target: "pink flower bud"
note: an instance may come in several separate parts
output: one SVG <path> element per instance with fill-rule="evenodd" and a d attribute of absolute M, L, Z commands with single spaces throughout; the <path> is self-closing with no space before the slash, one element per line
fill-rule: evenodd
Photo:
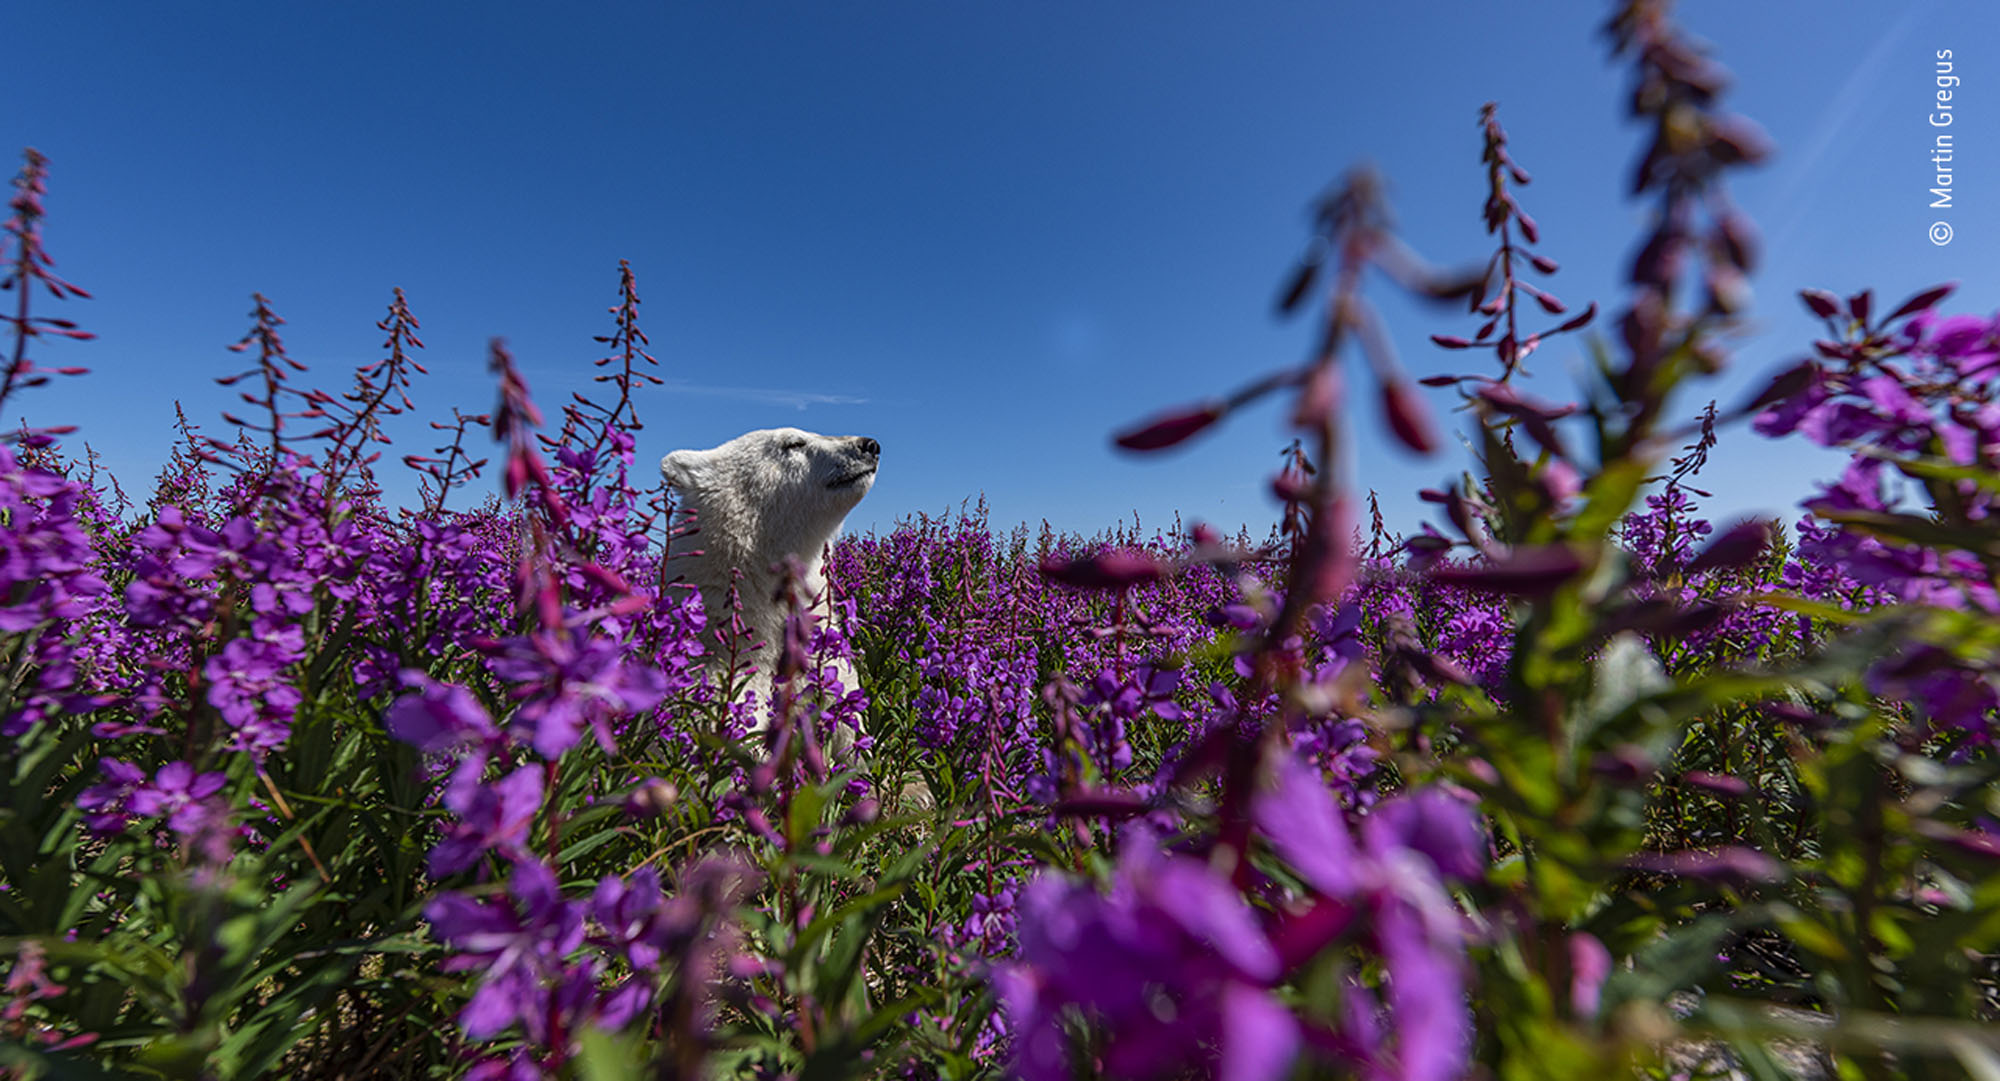
<path fill-rule="evenodd" d="M 1683 784 L 1729 798 L 1740 798 L 1749 794 L 1750 788 L 1748 783 L 1739 778 L 1705 771 L 1690 771 L 1682 775 L 1681 780 Z"/>
<path fill-rule="evenodd" d="M 626 797 L 623 807 L 627 814 L 635 818 L 647 819 L 657 817 L 673 809 L 678 801 L 679 794 L 676 785 L 655 776 L 642 783 Z"/>

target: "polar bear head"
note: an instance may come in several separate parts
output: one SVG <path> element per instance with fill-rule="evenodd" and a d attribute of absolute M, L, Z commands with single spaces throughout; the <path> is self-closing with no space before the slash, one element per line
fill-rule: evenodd
<path fill-rule="evenodd" d="M 726 574 L 730 568 L 757 577 L 788 556 L 815 567 L 822 548 L 836 535 L 843 520 L 871 487 L 879 465 L 880 445 L 875 439 L 856 436 L 832 437 L 792 428 L 751 431 L 710 450 L 675 450 L 662 461 L 662 475 L 679 493 L 683 509 L 692 511 L 699 533 L 689 546 L 703 551 L 713 572 Z"/>

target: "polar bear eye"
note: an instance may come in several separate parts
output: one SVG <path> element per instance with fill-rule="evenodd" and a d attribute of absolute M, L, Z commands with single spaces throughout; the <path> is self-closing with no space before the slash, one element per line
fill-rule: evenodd
<path fill-rule="evenodd" d="M 806 441 L 802 440 L 789 440 L 780 445 L 780 450 L 787 452 L 805 449 Z"/>

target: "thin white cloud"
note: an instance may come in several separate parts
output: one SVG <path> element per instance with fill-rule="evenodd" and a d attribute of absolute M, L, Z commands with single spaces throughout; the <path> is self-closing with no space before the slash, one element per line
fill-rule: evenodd
<path fill-rule="evenodd" d="M 658 390 L 663 392 L 727 398 L 769 404 L 788 406 L 801 411 L 816 405 L 864 405 L 869 399 L 849 395 L 767 388 L 756 388 L 694 384 L 676 380 L 667 380 Z"/>
<path fill-rule="evenodd" d="M 1824 183 L 1822 162 L 1840 140 L 1852 137 L 1852 124 L 1864 110 L 1878 106 L 1878 88 L 1887 73 L 1889 61 L 1906 37 L 1936 7 L 1935 0 L 1907 7 L 1897 21 L 1879 36 L 1837 92 L 1827 103 L 1805 148 L 1787 166 L 1788 172 L 1774 205 L 1789 209 L 1770 246 L 1772 252 L 1786 251 L 1795 234 L 1808 219 L 1807 186 Z"/>

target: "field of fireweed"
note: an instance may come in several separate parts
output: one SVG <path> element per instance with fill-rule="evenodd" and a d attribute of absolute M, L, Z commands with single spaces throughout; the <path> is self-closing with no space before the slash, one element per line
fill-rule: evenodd
<path fill-rule="evenodd" d="M 1272 484 L 1285 512 L 1273 537 L 995 532 L 980 511 L 839 541 L 829 562 L 836 622 L 817 626 L 795 602 L 771 703 L 736 702 L 702 667 L 730 668 L 728 619 L 665 579 L 659 555 L 673 519 L 634 438 L 652 366 L 628 267 L 603 342 L 602 401 L 571 404 L 550 436 L 503 346 L 491 348 L 499 406 L 441 424 L 415 509 L 382 504 L 381 426 L 421 384 L 419 326 L 399 291 L 383 320 L 384 356 L 339 393 L 309 390 L 261 296 L 241 343 L 245 409 L 218 442 L 189 420 L 150 493 L 135 501 L 49 429 L 22 429 L 0 448 L 0 786 L 0 1071 L 45 1077 L 849 1077 L 1598 1078 L 1639 1075 L 2000 1076 L 1994 958 L 2000 931 L 1996 713 L 2000 325 L 1936 312 L 1944 287 L 1893 306 L 1807 289 L 1827 336 L 1750 402 L 1691 409 L 1743 310 L 1755 243 L 1722 182 L 1766 153 L 1756 128 L 1720 108 L 1721 77 L 1647 0 L 1633 0 L 1608 24 L 1645 146 L 1632 187 L 1656 209 L 1614 316 L 1559 301 L 1496 110 L 1479 114 L 1494 254 L 1472 274 L 1434 271 L 1396 241 L 1374 177 L 1356 172 L 1316 204 L 1315 231 L 1278 307 L 1315 322 L 1307 361 L 1118 434 L 1135 454 L 1182 442 L 1256 397 L 1284 398 L 1292 443 Z M 1478 369 L 1449 379 L 1478 453 L 1458 487 L 1427 493 L 1442 526 L 1394 536 L 1342 482 L 1343 363 L 1352 356 L 1395 435 L 1425 453 L 1439 440 L 1367 296 L 1404 288 L 1440 301 L 1437 342 Z M 1718 425 L 1850 450 L 1798 522 L 1710 525 L 1695 503 Z M 29 151 L 8 219 L 6 405 L 52 374 L 28 355 L 49 337 L 87 338 L 42 246 L 46 161 Z M 1531 399 L 1513 377 L 1558 333 L 1595 358 L 1574 404 Z M 457 510 L 480 475 L 500 475 L 506 499 Z M 829 659 L 850 656 L 861 688 L 829 690 Z M 854 754 L 832 753 L 837 728 L 861 724 Z M 699 633 L 722 624 L 720 659 Z"/>

